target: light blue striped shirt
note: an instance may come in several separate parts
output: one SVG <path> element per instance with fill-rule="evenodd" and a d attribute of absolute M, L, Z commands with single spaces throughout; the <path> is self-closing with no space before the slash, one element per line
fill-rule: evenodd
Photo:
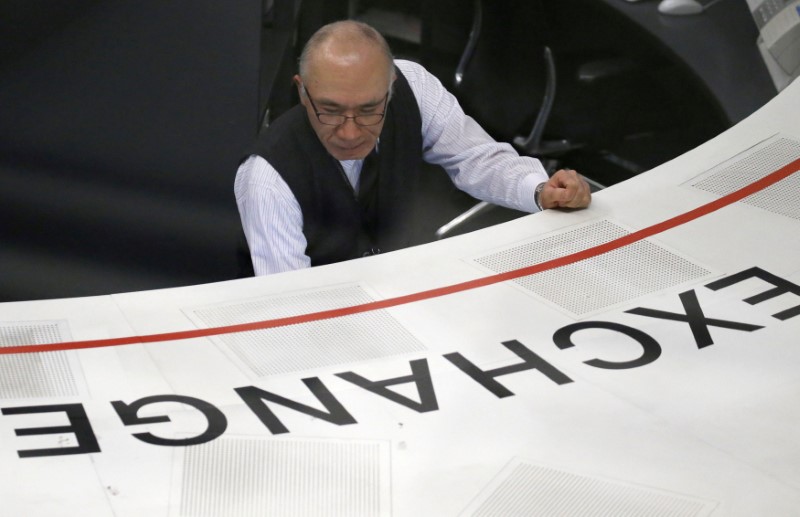
<path fill-rule="evenodd" d="M 453 95 L 446 90 L 438 79 L 416 63 L 396 59 L 396 65 L 406 78 L 419 105 L 422 120 L 423 160 L 442 166 L 458 188 L 479 199 L 510 208 L 530 212 L 538 211 L 534 201 L 534 189 L 549 177 L 539 160 L 529 157 L 521 157 L 509 144 L 496 142 L 470 117 L 465 114 Z M 307 243 L 303 231 L 302 211 L 289 187 L 273 167 L 263 157 L 252 155 L 238 169 L 234 187 L 235 195 L 244 231 L 250 250 L 255 273 L 261 275 L 302 268 L 310 266 L 310 259 L 305 253 Z M 357 190 L 363 160 L 341 161 L 351 185 Z"/>

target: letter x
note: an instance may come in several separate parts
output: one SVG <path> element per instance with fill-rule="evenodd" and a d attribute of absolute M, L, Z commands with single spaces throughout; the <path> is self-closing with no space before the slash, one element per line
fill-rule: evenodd
<path fill-rule="evenodd" d="M 679 295 L 684 308 L 685 314 L 646 308 L 635 308 L 625 312 L 638 315 L 669 320 L 688 322 L 699 349 L 714 344 L 708 327 L 712 326 L 749 332 L 763 328 L 762 326 L 705 317 L 694 290 L 690 290 Z"/>

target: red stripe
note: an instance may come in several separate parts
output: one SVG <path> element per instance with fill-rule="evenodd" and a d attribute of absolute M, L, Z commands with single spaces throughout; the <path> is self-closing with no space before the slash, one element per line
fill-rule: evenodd
<path fill-rule="evenodd" d="M 736 191 L 690 211 L 606 243 L 571 254 L 530 266 L 452 285 L 359 305 L 263 321 L 227 326 L 148 335 L 34 345 L 0 347 L 0 355 L 84 349 L 191 339 L 241 332 L 260 330 L 329 319 L 403 305 L 479 288 L 554 269 L 607 253 L 695 220 L 743 199 L 789 177 L 800 169 L 800 158 L 763 178 Z"/>

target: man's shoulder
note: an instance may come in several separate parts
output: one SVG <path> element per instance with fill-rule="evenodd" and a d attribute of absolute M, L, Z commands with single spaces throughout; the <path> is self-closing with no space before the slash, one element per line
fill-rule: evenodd
<path fill-rule="evenodd" d="M 430 74 L 423 66 L 415 62 L 403 59 L 395 59 L 394 62 L 397 67 L 407 80 L 411 83 L 421 80 L 426 76 Z"/>
<path fill-rule="evenodd" d="M 250 155 L 240 166 L 237 171 L 234 188 L 237 199 L 244 197 L 246 195 L 260 197 L 286 197 L 285 193 L 287 189 L 286 185 L 278 173 L 274 168 L 264 157 L 257 155 Z"/>
<path fill-rule="evenodd" d="M 422 106 L 428 88 L 431 81 L 432 74 L 425 69 L 421 64 L 412 61 L 401 59 L 395 59 L 395 64 L 398 70 L 405 79 L 412 94 L 416 100 L 418 105 Z"/>

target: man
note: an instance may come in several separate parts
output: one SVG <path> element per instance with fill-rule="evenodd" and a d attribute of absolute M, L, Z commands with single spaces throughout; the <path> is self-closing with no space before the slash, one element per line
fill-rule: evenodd
<path fill-rule="evenodd" d="M 299 74 L 294 77 L 301 103 L 273 122 L 259 138 L 253 154 L 241 164 L 236 177 L 235 194 L 256 275 L 261 275 L 351 259 L 411 245 L 407 222 L 423 160 L 443 167 L 457 187 L 480 199 L 511 208 L 531 212 L 557 207 L 584 208 L 591 200 L 589 185 L 573 170 L 559 170 L 549 178 L 539 160 L 519 156 L 510 145 L 496 142 L 465 114 L 453 96 L 427 70 L 410 61 L 394 60 L 385 39 L 373 28 L 351 20 L 326 25 L 311 37 L 299 59 Z"/>

